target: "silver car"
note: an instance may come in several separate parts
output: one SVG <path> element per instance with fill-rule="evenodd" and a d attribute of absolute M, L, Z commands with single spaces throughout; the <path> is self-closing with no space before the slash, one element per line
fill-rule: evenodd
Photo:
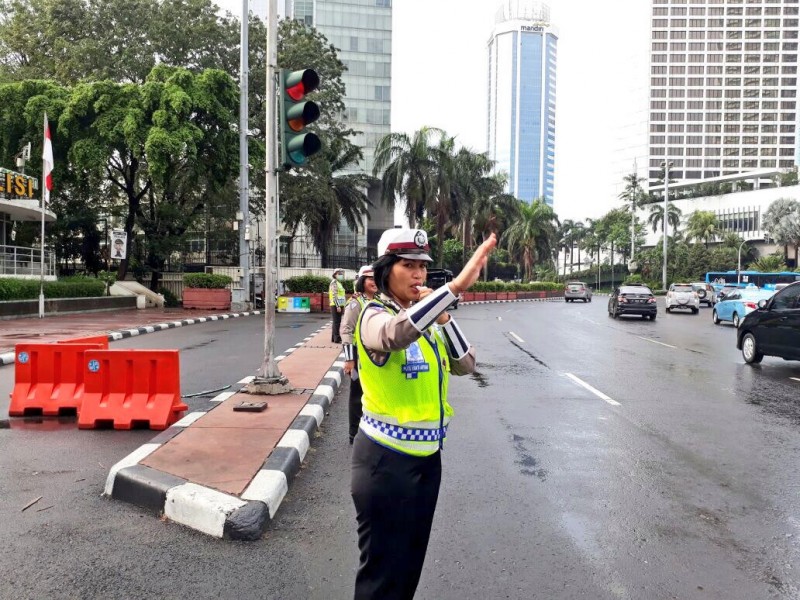
<path fill-rule="evenodd" d="M 581 300 L 584 302 L 591 302 L 592 298 L 592 290 L 583 282 L 573 281 L 571 282 L 567 282 L 565 286 L 564 296 L 566 302 L 572 302 L 576 300 Z"/>

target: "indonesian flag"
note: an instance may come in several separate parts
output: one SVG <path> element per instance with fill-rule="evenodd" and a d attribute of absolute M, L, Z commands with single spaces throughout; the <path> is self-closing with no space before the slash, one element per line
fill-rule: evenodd
<path fill-rule="evenodd" d="M 45 206 L 49 205 L 50 197 L 50 192 L 53 188 L 52 173 L 54 167 L 53 150 L 48 121 L 46 113 L 44 114 L 44 139 L 42 159 L 43 159 L 43 177 L 44 183 L 43 196 Z"/>

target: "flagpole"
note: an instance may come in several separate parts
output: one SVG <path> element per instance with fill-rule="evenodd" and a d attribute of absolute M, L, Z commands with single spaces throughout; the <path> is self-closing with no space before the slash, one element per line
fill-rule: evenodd
<path fill-rule="evenodd" d="M 46 185 L 42 185 L 41 218 L 41 245 L 40 268 L 40 283 L 39 306 L 39 317 L 40 319 L 44 317 L 44 294 L 43 290 L 44 274 L 44 252 L 45 230 L 45 201 Z M 44 159 L 42 173 L 45 173 Z"/>

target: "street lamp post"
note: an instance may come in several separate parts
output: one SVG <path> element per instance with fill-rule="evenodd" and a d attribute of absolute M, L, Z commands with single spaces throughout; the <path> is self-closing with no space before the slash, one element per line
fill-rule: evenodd
<path fill-rule="evenodd" d="M 668 246 L 667 242 L 668 230 L 668 217 L 669 173 L 672 163 L 666 161 L 661 165 L 664 169 L 664 196 L 663 219 L 663 256 L 662 279 L 662 289 L 667 290 L 667 260 Z"/>
<path fill-rule="evenodd" d="M 747 240 L 743 240 L 738 249 L 737 268 L 737 284 L 741 284 L 741 252 L 743 247 Z"/>

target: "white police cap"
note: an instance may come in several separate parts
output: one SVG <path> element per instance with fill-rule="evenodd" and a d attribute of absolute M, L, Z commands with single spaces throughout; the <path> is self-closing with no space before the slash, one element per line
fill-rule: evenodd
<path fill-rule="evenodd" d="M 385 231 L 382 235 L 377 246 L 377 251 L 379 256 L 388 255 L 396 255 L 403 258 L 433 262 L 429 254 L 430 249 L 426 232 L 422 230 L 414 229 L 408 229 L 394 228 Z"/>
<path fill-rule="evenodd" d="M 374 275 L 373 269 L 372 265 L 365 265 L 360 268 L 358 272 L 357 279 L 359 279 L 362 277 L 373 277 Z"/>

